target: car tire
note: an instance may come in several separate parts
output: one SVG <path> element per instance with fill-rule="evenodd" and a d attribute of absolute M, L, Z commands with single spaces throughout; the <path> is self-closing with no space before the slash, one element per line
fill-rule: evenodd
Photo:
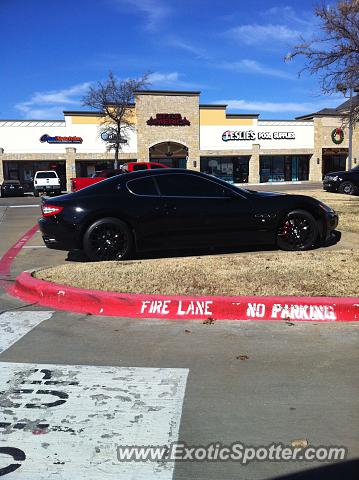
<path fill-rule="evenodd" d="M 83 247 L 86 254 L 91 261 L 97 261 L 124 260 L 130 257 L 134 244 L 132 232 L 126 223 L 121 220 L 116 218 L 109 217 L 98 220 L 88 227 L 83 238 Z"/>
<path fill-rule="evenodd" d="M 349 181 L 346 181 L 341 183 L 338 189 L 339 193 L 350 195 L 356 195 L 358 191 L 358 189 L 353 183 Z"/>
<path fill-rule="evenodd" d="M 277 245 L 280 249 L 288 251 L 302 251 L 312 249 L 317 243 L 319 235 L 319 229 L 318 224 L 314 217 L 307 211 L 298 209 L 289 212 L 281 222 L 277 232 Z"/>

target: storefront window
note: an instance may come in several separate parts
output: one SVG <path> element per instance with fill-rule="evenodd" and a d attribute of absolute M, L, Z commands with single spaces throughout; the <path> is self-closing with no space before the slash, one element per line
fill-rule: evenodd
<path fill-rule="evenodd" d="M 19 180 L 24 188 L 25 192 L 29 192 L 33 191 L 33 179 L 36 171 L 45 170 L 52 170 L 56 171 L 60 179 L 62 190 L 66 190 L 66 172 L 65 161 L 26 161 L 3 161 L 4 169 L 4 180 Z"/>
<path fill-rule="evenodd" d="M 200 162 L 200 168 L 202 172 L 215 176 L 231 183 L 248 183 L 249 163 L 249 156 L 225 156 L 223 157 L 201 157 Z"/>
<path fill-rule="evenodd" d="M 309 160 L 310 156 L 306 155 L 291 155 L 283 156 L 277 155 L 279 156 L 260 156 L 260 183 L 271 182 L 298 181 L 308 180 L 309 176 Z"/>

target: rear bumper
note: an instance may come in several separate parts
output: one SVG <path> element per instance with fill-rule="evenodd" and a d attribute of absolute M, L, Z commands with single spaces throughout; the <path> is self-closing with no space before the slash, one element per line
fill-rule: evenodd
<path fill-rule="evenodd" d="M 46 192 L 57 192 L 61 193 L 61 186 L 55 185 L 57 186 L 48 185 L 44 185 L 46 186 L 36 186 L 35 185 L 34 190 Z"/>
<path fill-rule="evenodd" d="M 42 218 L 38 220 L 39 228 L 41 232 L 43 240 L 46 246 L 51 249 L 68 251 L 72 250 L 81 249 L 82 247 L 80 239 L 76 231 L 68 229 L 66 225 L 67 224 L 54 221 L 53 219 Z"/>

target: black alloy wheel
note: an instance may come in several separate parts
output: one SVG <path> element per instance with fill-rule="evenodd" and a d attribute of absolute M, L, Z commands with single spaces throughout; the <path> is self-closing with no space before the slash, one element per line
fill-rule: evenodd
<path fill-rule="evenodd" d="M 277 234 L 277 244 L 280 249 L 289 251 L 302 250 L 307 250 L 314 247 L 318 239 L 319 231 L 317 222 L 309 212 L 302 210 L 296 210 L 287 214 L 285 218 L 280 225 Z"/>
<path fill-rule="evenodd" d="M 354 195 L 356 194 L 358 190 L 356 186 L 351 182 L 350 181 L 346 181 L 342 183 L 341 183 L 338 189 L 339 193 L 350 195 Z"/>
<path fill-rule="evenodd" d="M 129 257 L 133 248 L 133 236 L 127 224 L 116 218 L 109 217 L 98 220 L 89 227 L 85 233 L 83 241 L 84 251 L 91 261 L 123 260 Z"/>

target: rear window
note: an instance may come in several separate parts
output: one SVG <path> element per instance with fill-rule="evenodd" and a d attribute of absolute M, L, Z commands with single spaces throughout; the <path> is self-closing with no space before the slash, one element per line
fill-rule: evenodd
<path fill-rule="evenodd" d="M 57 178 L 57 174 L 54 172 L 50 171 L 48 172 L 39 172 L 36 174 L 36 178 Z"/>
<path fill-rule="evenodd" d="M 147 165 L 141 164 L 143 165 L 133 165 L 133 171 L 143 170 L 147 170 Z"/>

